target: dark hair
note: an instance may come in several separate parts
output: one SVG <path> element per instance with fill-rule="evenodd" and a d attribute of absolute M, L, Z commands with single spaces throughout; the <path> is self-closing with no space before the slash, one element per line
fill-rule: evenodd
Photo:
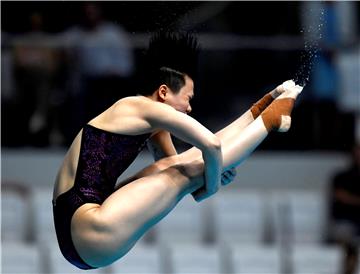
<path fill-rule="evenodd" d="M 198 51 L 199 49 L 197 40 L 194 35 L 187 33 L 160 31 L 152 35 L 147 51 L 145 52 L 143 68 L 141 72 L 141 88 L 140 93 L 146 95 L 153 93 L 161 84 L 166 84 L 174 92 L 178 92 L 185 83 L 185 75 L 188 75 L 191 79 L 196 79 L 197 61 Z"/>

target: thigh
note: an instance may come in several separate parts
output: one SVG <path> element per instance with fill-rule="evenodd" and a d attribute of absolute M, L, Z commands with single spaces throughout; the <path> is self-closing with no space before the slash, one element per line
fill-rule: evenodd
<path fill-rule="evenodd" d="M 190 179 L 184 171 L 184 166 L 178 166 L 176 167 L 170 167 L 158 173 L 141 178 L 124 186 L 116 191 L 106 199 L 102 205 L 96 208 L 92 207 L 88 208 L 84 207 L 80 208 L 74 215 L 72 222 L 72 232 L 74 244 L 81 257 L 89 264 L 93 266 L 104 266 L 123 256 L 149 228 L 166 216 L 186 194 L 193 191 L 199 187 L 196 182 L 200 185 L 200 181 Z"/>

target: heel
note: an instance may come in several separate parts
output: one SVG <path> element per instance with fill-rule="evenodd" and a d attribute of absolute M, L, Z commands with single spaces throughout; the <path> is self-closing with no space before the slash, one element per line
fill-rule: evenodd
<path fill-rule="evenodd" d="M 276 130 L 279 132 L 286 132 L 290 129 L 291 125 L 291 117 L 288 115 L 281 115 L 281 122 L 279 128 Z"/>
<path fill-rule="evenodd" d="M 291 125 L 291 117 L 290 117 L 294 104 L 295 100 L 291 98 L 277 98 L 261 115 L 266 128 L 267 128 L 268 132 L 275 130 L 280 132 L 284 132 L 288 131 Z"/>

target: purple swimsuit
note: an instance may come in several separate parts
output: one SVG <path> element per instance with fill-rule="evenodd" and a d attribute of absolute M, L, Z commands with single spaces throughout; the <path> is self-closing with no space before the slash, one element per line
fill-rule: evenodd
<path fill-rule="evenodd" d="M 93 203 L 102 204 L 106 198 L 114 192 L 115 185 L 118 178 L 128 167 L 132 163 L 144 146 L 150 134 L 144 134 L 135 136 L 112 133 L 92 126 L 88 124 L 83 128 L 79 159 L 76 174 L 74 186 L 69 190 L 59 195 L 53 203 L 54 222 L 60 249 L 65 258 L 71 263 L 81 269 L 93 269 L 94 267 L 90 266 L 83 261 L 75 249 L 71 236 L 71 220 L 74 213 L 79 207 L 86 203 Z"/>

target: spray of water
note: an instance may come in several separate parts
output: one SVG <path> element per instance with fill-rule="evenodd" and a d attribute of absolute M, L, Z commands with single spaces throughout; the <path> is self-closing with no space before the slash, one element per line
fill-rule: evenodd
<path fill-rule="evenodd" d="M 325 23 L 324 16 L 324 10 L 322 9 L 319 15 L 310 14 L 316 16 L 321 16 L 317 19 L 318 24 L 310 24 L 307 28 L 300 31 L 304 38 L 305 43 L 304 44 L 304 48 L 301 52 L 300 59 L 300 64 L 298 69 L 293 79 L 295 83 L 303 87 L 307 85 L 309 81 L 311 72 L 316 58 L 318 55 L 320 48 L 319 43 L 323 36 L 323 28 Z M 310 13 L 314 12 L 311 9 Z"/>

